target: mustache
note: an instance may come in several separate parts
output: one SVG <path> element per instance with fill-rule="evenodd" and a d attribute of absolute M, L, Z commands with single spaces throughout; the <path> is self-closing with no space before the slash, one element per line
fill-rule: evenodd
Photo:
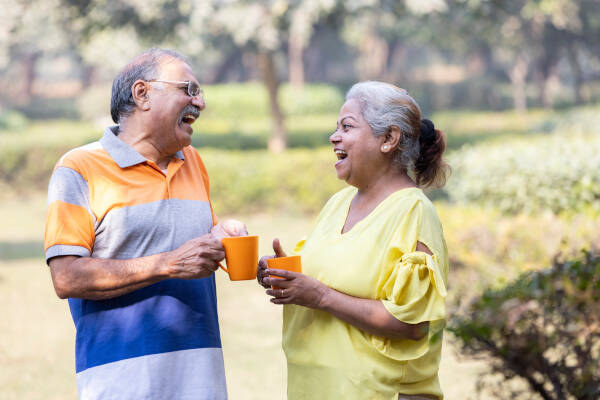
<path fill-rule="evenodd" d="M 200 110 L 198 107 L 191 105 L 187 104 L 181 112 L 180 115 L 179 121 L 181 122 L 183 119 L 184 115 L 189 114 L 193 115 L 195 117 L 193 118 L 198 118 L 200 114 Z"/>

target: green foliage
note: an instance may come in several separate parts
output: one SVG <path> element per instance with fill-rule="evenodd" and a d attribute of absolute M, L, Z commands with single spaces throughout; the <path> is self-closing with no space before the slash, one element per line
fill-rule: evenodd
<path fill-rule="evenodd" d="M 23 114 L 13 110 L 9 110 L 5 111 L 0 111 L 0 131 L 2 130 L 21 131 L 26 128 L 28 124 L 28 120 Z"/>
<path fill-rule="evenodd" d="M 597 399 L 600 395 L 600 288 L 600 254 L 584 252 L 583 256 L 570 261 L 555 261 L 549 269 L 523 274 L 515 281 L 500 289 L 488 289 L 459 315 L 453 319 L 449 328 L 461 341 L 464 353 L 475 355 L 488 354 L 494 359 L 493 370 L 507 380 L 519 375 L 529 383 L 531 391 L 536 392 L 545 399 Z M 509 393 L 508 385 L 502 384 L 503 398 L 517 398 L 519 393 Z M 524 398 L 531 398 L 530 394 L 520 393 Z"/>
<path fill-rule="evenodd" d="M 453 169 L 453 174 L 448 183 L 447 190 L 451 199 L 457 202 L 475 202 L 497 207 L 503 212 L 512 213 L 525 212 L 532 213 L 547 210 L 557 213 L 565 211 L 575 211 L 589 207 L 600 209 L 600 158 L 597 153 L 600 146 L 600 135 L 567 135 L 558 133 L 525 140 L 521 139 L 466 147 L 450 155 L 449 161 Z"/>
<path fill-rule="evenodd" d="M 199 149 L 200 153 L 206 165 L 210 177 L 212 202 L 216 212 L 220 214 L 234 214 L 258 212 L 273 210 L 308 212 L 314 213 L 320 209 L 331 195 L 343 187 L 344 183 L 337 179 L 334 169 L 335 158 L 331 149 L 305 150 L 291 150 L 281 154 L 271 154 L 264 151 L 226 152 L 217 150 Z"/>
<path fill-rule="evenodd" d="M 270 108 L 268 96 L 266 89 L 263 85 L 257 82 L 226 84 L 204 86 L 207 106 L 205 113 L 207 117 L 228 120 L 264 118 L 270 116 Z M 334 86 L 320 84 L 306 84 L 302 90 L 297 90 L 287 84 L 283 84 L 280 89 L 279 98 L 284 114 L 288 116 L 301 115 L 309 115 L 337 113 L 344 101 L 343 96 Z"/>

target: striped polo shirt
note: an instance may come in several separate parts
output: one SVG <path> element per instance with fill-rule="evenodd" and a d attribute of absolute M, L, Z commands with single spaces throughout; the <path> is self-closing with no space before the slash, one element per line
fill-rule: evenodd
<path fill-rule="evenodd" d="M 209 233 L 215 221 L 209 198 L 208 175 L 199 154 L 189 146 L 176 154 L 165 173 L 153 162 L 146 159 L 116 136 L 117 127 L 107 128 L 101 140 L 73 150 L 64 155 L 56 165 L 49 184 L 45 237 L 46 260 L 56 256 L 72 255 L 110 259 L 130 259 L 173 250 L 191 239 Z M 73 298 L 68 299 L 76 330 L 76 374 L 80 399 L 227 399 L 223 358 L 218 324 L 215 279 L 211 277 L 191 280 L 169 279 L 116 298 L 98 301 Z"/>

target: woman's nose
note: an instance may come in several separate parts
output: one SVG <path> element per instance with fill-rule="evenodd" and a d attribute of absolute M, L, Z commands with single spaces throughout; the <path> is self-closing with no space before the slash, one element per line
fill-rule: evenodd
<path fill-rule="evenodd" d="M 338 130 L 337 130 L 331 134 L 329 138 L 330 143 L 334 144 L 339 142 L 341 140 L 340 136 L 338 132 Z"/>

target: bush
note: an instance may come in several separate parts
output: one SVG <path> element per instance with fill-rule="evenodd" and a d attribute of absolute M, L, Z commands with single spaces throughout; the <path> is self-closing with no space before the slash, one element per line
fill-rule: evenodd
<path fill-rule="evenodd" d="M 224 119 L 237 120 L 264 118 L 270 117 L 270 107 L 268 94 L 263 84 L 256 82 L 248 83 L 226 84 L 203 86 L 206 98 L 207 107 L 205 113 L 207 117 Z M 279 94 L 279 99 L 282 110 L 286 116 L 337 113 L 344 101 L 343 96 L 335 87 L 327 85 L 309 84 L 305 85 L 302 91 L 297 91 L 289 85 L 282 84 Z"/>
<path fill-rule="evenodd" d="M 600 305 L 600 254 L 584 252 L 583 256 L 576 260 L 561 262 L 556 259 L 550 269 L 524 274 L 514 282 L 501 289 L 487 291 L 458 316 L 452 319 L 449 328 L 460 340 L 462 349 L 467 355 L 491 355 L 493 372 L 501 376 L 504 382 L 499 385 L 502 398 L 531 398 L 531 394 L 520 390 L 509 392 L 510 385 L 504 384 L 517 376 L 526 380 L 531 390 L 545 399 L 598 399 L 600 395 Z M 484 386 L 489 383 L 489 375 L 479 383 Z"/>
<path fill-rule="evenodd" d="M 23 114 L 13 110 L 8 110 L 4 111 L 0 111 L 0 130 L 4 130 L 21 131 L 25 129 L 28 124 L 28 120 Z"/>
<path fill-rule="evenodd" d="M 600 158 L 597 153 L 600 146 L 600 136 L 592 135 L 577 135 L 569 136 L 556 133 L 526 140 L 513 140 L 509 142 L 483 144 L 476 146 L 465 147 L 449 155 L 449 162 L 454 170 L 446 188 L 450 198 L 457 202 L 475 202 L 497 207 L 502 211 L 508 213 L 534 213 L 546 210 L 556 213 L 567 211 L 577 211 L 589 207 L 600 209 Z"/>
<path fill-rule="evenodd" d="M 211 181 L 211 197 L 215 211 L 219 214 L 237 214 L 275 210 L 314 213 L 321 209 L 330 196 L 344 186 L 343 182 L 337 179 L 334 168 L 335 157 L 330 149 L 307 150 L 292 150 L 279 154 L 271 154 L 265 151 L 227 152 L 216 150 L 201 149 L 200 152 L 206 165 Z"/>

